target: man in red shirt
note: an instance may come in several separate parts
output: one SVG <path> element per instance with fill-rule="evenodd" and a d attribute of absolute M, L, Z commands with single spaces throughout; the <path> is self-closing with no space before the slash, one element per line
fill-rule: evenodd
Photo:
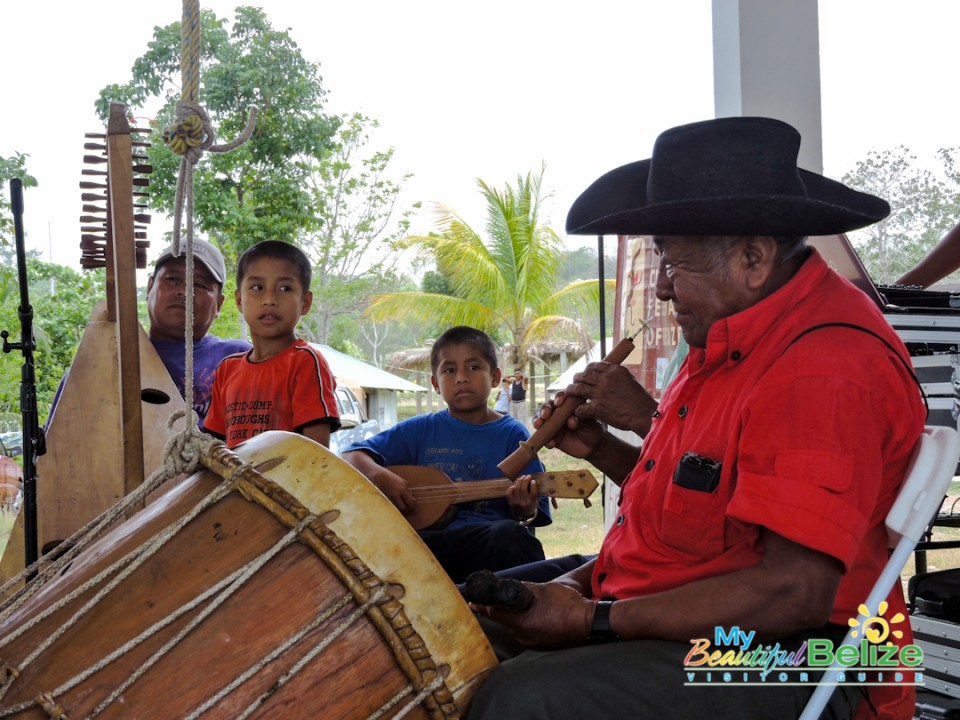
<path fill-rule="evenodd" d="M 695 639 L 734 641 L 733 653 L 784 650 L 806 659 L 804 642 L 817 637 L 838 644 L 887 559 L 885 517 L 897 493 L 925 419 L 924 406 L 903 345 L 873 303 L 805 246 L 805 236 L 837 234 L 881 220 L 890 211 L 887 203 L 795 166 L 801 137 L 791 126 L 767 118 L 726 118 L 674 128 L 657 138 L 652 158 L 608 172 L 583 193 L 568 214 L 567 230 L 574 233 L 652 235 L 660 256 L 657 297 L 671 303 L 690 353 L 658 406 L 623 367 L 590 364 L 566 393 L 587 399 L 555 443 L 567 453 L 588 460 L 623 486 L 617 515 L 597 559 L 550 583 L 530 586 L 538 601 L 525 613 L 492 606 L 479 610 L 508 628 L 523 646 L 568 649 L 522 653 L 502 664 L 476 696 L 470 718 L 637 717 L 795 718 L 812 692 L 816 678 L 803 682 L 797 673 L 745 674 L 746 663 L 716 667 L 715 678 L 689 672 Z M 834 692 L 831 717 L 912 717 L 913 687 L 906 683 L 870 687 L 850 683 Z M 597 419 L 646 437 L 641 451 L 605 432 Z M 891 594 L 887 621 L 906 609 L 899 585 Z M 909 625 L 903 621 L 898 629 L 909 643 Z"/>

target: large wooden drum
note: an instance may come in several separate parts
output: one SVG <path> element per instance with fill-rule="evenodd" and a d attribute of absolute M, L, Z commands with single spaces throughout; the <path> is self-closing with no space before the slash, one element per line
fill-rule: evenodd
<path fill-rule="evenodd" d="M 167 491 L 78 556 L 68 568 L 6 617 L 0 626 L 1 718 L 126 718 L 458 718 L 496 660 L 475 619 L 435 559 L 392 505 L 361 474 L 312 441 L 293 433 L 268 432 L 235 449 L 257 472 L 244 468 L 239 458 L 222 448 L 205 464 L 218 470 L 200 472 Z"/>

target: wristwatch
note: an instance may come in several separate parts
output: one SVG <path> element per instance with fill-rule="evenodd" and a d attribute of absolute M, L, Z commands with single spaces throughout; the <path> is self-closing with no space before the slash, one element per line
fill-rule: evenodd
<path fill-rule="evenodd" d="M 594 615 L 590 632 L 587 639 L 589 643 L 596 644 L 614 642 L 620 642 L 620 637 L 612 628 L 610 622 L 610 612 L 614 601 L 610 600 L 601 600 L 596 603 L 596 609 Z"/>

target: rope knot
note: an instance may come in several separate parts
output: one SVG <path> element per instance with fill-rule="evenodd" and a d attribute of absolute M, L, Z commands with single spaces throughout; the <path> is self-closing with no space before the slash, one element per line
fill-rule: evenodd
<path fill-rule="evenodd" d="M 0 661 L 0 673 L 4 678 L 5 681 L 10 680 L 15 680 L 19 678 L 20 672 L 18 668 L 9 664 L 7 661 Z"/>
<path fill-rule="evenodd" d="M 162 136 L 169 149 L 176 154 L 187 158 L 192 165 L 196 165 L 202 157 L 202 153 L 213 145 L 214 133 L 210 119 L 205 110 L 197 103 L 181 100 L 177 103 L 174 122 L 165 128 Z"/>
<path fill-rule="evenodd" d="M 37 696 L 36 701 L 39 704 L 52 720 L 69 720 L 63 707 L 56 703 L 51 692 L 47 692 Z"/>
<path fill-rule="evenodd" d="M 184 474 L 191 474 L 199 469 L 201 465 L 200 461 L 205 448 L 215 441 L 212 437 L 201 433 L 197 428 L 198 416 L 192 409 L 175 411 L 167 421 L 167 430 L 171 434 L 166 444 L 164 452 L 164 467 L 173 476 Z M 175 433 L 173 429 L 175 422 L 183 417 L 188 417 L 187 425 L 183 431 Z"/>
<path fill-rule="evenodd" d="M 190 148 L 199 148 L 205 136 L 203 121 L 198 114 L 189 114 L 182 122 L 169 125 L 163 131 L 163 139 L 171 151 L 178 155 L 185 155 Z"/>
<path fill-rule="evenodd" d="M 248 140 L 252 135 L 257 115 L 257 108 L 251 107 L 245 128 L 236 139 L 227 143 L 214 145 L 215 136 L 211 121 L 205 110 L 197 103 L 182 99 L 177 102 L 174 124 L 168 126 L 164 132 L 164 138 L 171 150 L 181 156 L 174 206 L 173 246 L 179 249 L 184 210 L 186 210 L 186 234 L 188 244 L 192 242 L 193 234 L 193 168 L 199 161 L 205 151 L 216 153 L 229 152 Z M 198 119 L 201 127 L 198 141 L 192 133 L 196 133 Z"/>

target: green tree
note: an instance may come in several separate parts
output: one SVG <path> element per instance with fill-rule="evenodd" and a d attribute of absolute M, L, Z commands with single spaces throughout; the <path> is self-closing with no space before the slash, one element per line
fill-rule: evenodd
<path fill-rule="evenodd" d="M 562 271 L 561 276 L 564 283 L 580 280 L 596 280 L 598 276 L 597 250 L 591 247 L 582 247 L 574 250 L 565 252 L 561 263 Z M 604 279 L 606 285 L 616 284 L 616 248 L 614 244 L 614 254 L 605 253 L 604 262 Z M 599 312 L 595 314 L 587 314 L 580 319 L 581 324 L 591 337 L 599 337 L 600 333 Z M 605 330 L 608 336 L 612 335 L 615 302 L 612 294 L 608 292 L 604 308 L 605 314 Z"/>
<path fill-rule="evenodd" d="M 312 341 L 328 344 L 334 318 L 345 315 L 358 317 L 371 295 L 383 291 L 383 283 L 393 272 L 398 256 L 397 243 L 408 231 L 411 208 L 397 214 L 397 198 L 409 175 L 393 179 L 388 171 L 394 150 L 368 151 L 369 132 L 379 126 L 376 121 L 357 113 L 342 118 L 331 148 L 317 164 L 307 180 L 310 194 L 317 209 L 318 227 L 302 236 L 301 246 L 310 257 L 314 266 L 313 290 L 314 307 L 301 326 Z M 380 335 L 369 328 L 372 337 Z"/>
<path fill-rule="evenodd" d="M 564 253 L 564 258 L 562 264 L 561 276 L 565 282 L 569 282 L 582 279 L 596 279 L 598 275 L 597 251 L 590 247 L 582 247 Z M 616 270 L 616 257 L 605 252 L 604 263 L 604 279 L 615 278 Z"/>
<path fill-rule="evenodd" d="M 958 202 L 958 178 L 955 172 L 951 179 L 952 157 L 949 151 L 939 151 L 947 173 L 947 181 L 941 180 L 932 172 L 916 166 L 916 157 L 903 145 L 891 150 L 871 151 L 865 160 L 858 162 L 854 169 L 843 176 L 842 181 L 850 186 L 886 199 L 892 208 L 888 219 L 850 234 L 875 283 L 889 283 L 914 266 L 956 221 L 960 210 Z"/>
<path fill-rule="evenodd" d="M 37 186 L 37 180 L 28 174 L 26 168 L 26 154 L 16 153 L 8 158 L 0 158 L 0 250 L 9 250 L 9 253 L 4 252 L 2 256 L 3 260 L 0 264 L 0 303 L 5 304 L 11 301 L 11 293 L 17 292 L 16 283 L 16 262 L 13 214 L 9 195 L 10 181 L 16 178 L 21 179 L 24 189 Z"/>
<path fill-rule="evenodd" d="M 423 276 L 421 287 L 423 292 L 429 294 L 437 294 L 450 295 L 454 294 L 449 282 L 447 278 L 441 273 L 435 270 L 429 270 Z"/>
<path fill-rule="evenodd" d="M 411 319 L 396 319 L 385 322 L 376 322 L 362 315 L 366 304 L 355 314 L 338 315 L 333 322 L 329 344 L 344 353 L 351 344 L 358 349 L 357 357 L 363 357 L 378 367 L 383 367 L 387 355 L 397 350 L 415 345 L 425 334 L 423 324 Z M 394 273 L 386 273 L 379 281 L 379 292 L 399 292 L 417 289 L 415 282 L 408 277 Z"/>
<path fill-rule="evenodd" d="M 27 263 L 30 302 L 34 312 L 34 334 L 37 341 L 37 348 L 34 354 L 36 373 L 38 407 L 41 421 L 45 418 L 54 394 L 64 373 L 71 363 L 95 301 L 105 296 L 103 270 L 79 273 L 67 267 L 39 261 L 34 251 L 28 254 Z M 0 359 L 0 412 L 20 412 L 19 386 L 22 356 L 12 353 Z M 20 302 L 5 302 L 0 307 L 0 329 L 9 330 L 12 339 L 19 341 L 21 332 L 17 309 Z"/>
<path fill-rule="evenodd" d="M 599 291 L 596 281 L 576 281 L 557 289 L 562 253 L 561 241 L 551 228 L 542 223 L 541 173 L 518 176 L 515 187 L 507 183 L 501 192 L 478 180 L 487 208 L 486 239 L 450 209 L 439 207 L 436 235 L 408 237 L 405 242 L 422 256 L 435 259 L 437 270 L 450 283 L 453 294 L 418 292 L 390 293 L 373 298 L 369 313 L 376 320 L 414 318 L 444 327 L 461 324 L 471 325 L 508 338 L 511 344 L 507 365 L 524 366 L 531 357 L 531 349 L 535 343 L 546 339 L 577 338 L 588 348 L 590 342 L 579 324 L 571 315 L 596 314 L 599 303 Z"/>
<path fill-rule="evenodd" d="M 260 111 L 252 140 L 229 153 L 209 155 L 197 166 L 194 177 L 195 201 L 195 225 L 199 231 L 216 237 L 227 252 L 228 266 L 238 253 L 263 239 L 295 240 L 302 231 L 316 229 L 317 198 L 309 192 L 309 178 L 326 152 L 339 120 L 322 114 L 325 92 L 317 64 L 306 61 L 287 31 L 275 30 L 260 8 L 238 7 L 232 27 L 209 11 L 202 10 L 200 102 L 210 116 L 220 143 L 237 137 L 247 121 L 248 107 L 255 105 Z M 131 115 L 143 115 L 159 101 L 149 158 L 152 165 L 150 204 L 154 208 L 172 215 L 179 157 L 168 150 L 161 140 L 161 129 L 172 120 L 180 89 L 180 22 L 157 28 L 146 53 L 135 61 L 130 82 L 108 86 L 101 91 L 96 110 L 105 118 L 111 101 L 124 103 Z"/>
<path fill-rule="evenodd" d="M 960 148 L 945 148 L 938 151 L 937 155 L 941 163 L 947 184 L 944 194 L 943 208 L 942 212 L 943 222 L 950 226 L 960 223 L 960 169 L 957 164 L 957 153 L 960 152 Z M 950 276 L 955 279 L 956 275 Z"/>

